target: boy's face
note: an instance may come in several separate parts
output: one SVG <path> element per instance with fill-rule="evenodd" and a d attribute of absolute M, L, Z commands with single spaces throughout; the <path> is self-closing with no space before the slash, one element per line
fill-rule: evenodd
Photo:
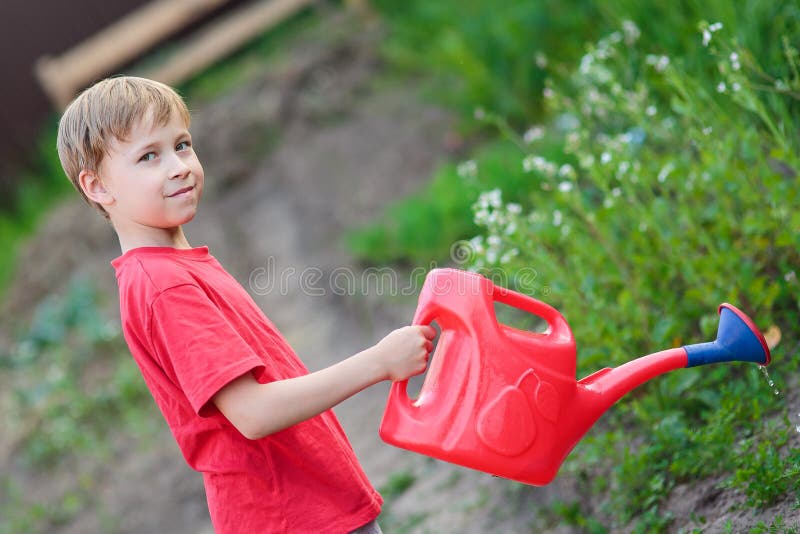
<path fill-rule="evenodd" d="M 203 169 L 193 150 L 191 136 L 184 122 L 176 113 L 172 113 L 169 122 L 163 126 L 155 124 L 150 116 L 145 116 L 134 124 L 125 140 L 114 139 L 109 145 L 107 154 L 99 166 L 98 173 L 113 201 L 105 207 L 118 231 L 131 232 L 144 238 L 153 237 L 158 238 L 159 230 L 172 230 L 194 218 L 202 194 L 204 179 Z"/>

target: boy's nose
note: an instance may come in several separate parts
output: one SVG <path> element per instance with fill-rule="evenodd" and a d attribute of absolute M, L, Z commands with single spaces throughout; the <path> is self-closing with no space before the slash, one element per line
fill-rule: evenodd
<path fill-rule="evenodd" d="M 189 167 L 184 166 L 183 168 L 178 168 L 174 169 L 170 176 L 170 179 L 180 179 L 184 178 L 188 175 L 190 171 Z"/>
<path fill-rule="evenodd" d="M 183 161 L 179 158 L 174 158 L 170 170 L 170 179 L 185 178 L 190 172 L 190 167 Z"/>

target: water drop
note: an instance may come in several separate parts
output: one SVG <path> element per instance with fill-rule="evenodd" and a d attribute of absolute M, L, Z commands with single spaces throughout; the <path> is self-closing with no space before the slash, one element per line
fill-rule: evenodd
<path fill-rule="evenodd" d="M 770 388 L 771 388 L 776 396 L 780 395 L 780 391 L 775 387 L 775 381 L 770 377 L 769 373 L 766 368 L 766 366 L 758 366 L 762 374 L 766 379 Z"/>

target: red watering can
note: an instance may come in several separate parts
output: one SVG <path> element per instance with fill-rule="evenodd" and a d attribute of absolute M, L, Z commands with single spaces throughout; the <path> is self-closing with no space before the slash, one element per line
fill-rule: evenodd
<path fill-rule="evenodd" d="M 544 485 L 552 481 L 564 459 L 599 417 L 623 395 L 651 378 L 679 368 L 726 361 L 747 361 L 767 365 L 772 358 L 764 338 L 748 316 L 730 304 L 722 304 L 716 341 L 670 349 L 644 356 L 615 368 L 604 368 L 576 382 L 576 344 L 566 320 L 556 309 L 533 298 L 495 285 L 479 274 L 452 269 L 435 269 L 428 274 L 420 296 L 413 324 L 439 323 L 441 330 L 436 349 L 418 397 L 412 400 L 407 393 L 407 380 L 392 385 L 380 429 L 380 438 L 392 445 L 527 484 Z M 495 301 L 529 312 L 545 320 L 549 328 L 543 333 L 526 332 L 498 323 L 494 310 Z"/>

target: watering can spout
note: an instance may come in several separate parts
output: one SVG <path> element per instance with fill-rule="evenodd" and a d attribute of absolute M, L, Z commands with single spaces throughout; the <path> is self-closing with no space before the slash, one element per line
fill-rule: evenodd
<path fill-rule="evenodd" d="M 771 360 L 770 350 L 763 336 L 750 318 L 731 304 L 724 303 L 719 306 L 720 318 L 716 340 L 712 342 L 692 345 L 684 347 L 687 354 L 687 367 L 691 367 L 711 363 L 738 361 L 751 362 L 767 366 Z"/>
<path fill-rule="evenodd" d="M 771 360 L 769 348 L 763 336 L 749 317 L 731 304 L 725 303 L 718 308 L 720 316 L 717 337 L 713 342 L 695 344 L 666 350 L 638 358 L 615 368 L 605 368 L 585 378 L 578 382 L 579 388 L 578 405 L 585 405 L 590 412 L 596 412 L 598 417 L 624 395 L 643 383 L 659 375 L 676 369 L 714 363 L 740 361 L 768 365 Z"/>

